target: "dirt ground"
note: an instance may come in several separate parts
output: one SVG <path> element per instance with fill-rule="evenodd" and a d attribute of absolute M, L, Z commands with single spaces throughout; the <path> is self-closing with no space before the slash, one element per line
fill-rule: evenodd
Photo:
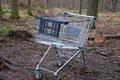
<path fill-rule="evenodd" d="M 96 44 L 89 42 L 89 46 L 86 49 L 86 57 L 88 69 L 87 72 L 83 72 L 82 66 L 83 67 L 82 63 L 82 59 L 80 57 L 75 60 L 74 60 L 60 72 L 59 76 L 60 80 L 119 80 L 120 78 L 120 48 L 119 43 L 120 45 L 120 40 L 112 39 L 113 40 L 108 40 L 105 42 L 101 44 Z M 18 80 L 34 80 L 34 70 L 40 58 L 43 54 L 47 48 L 47 46 L 45 45 L 34 43 L 36 42 L 19 40 L 14 39 L 10 40 L 10 38 L 7 38 L 7 43 L 1 42 L 2 46 L 0 46 L 0 55 L 1 55 L 9 59 L 10 59 L 10 61 L 14 62 L 15 66 L 18 67 L 22 67 L 20 68 L 24 70 L 17 71 L 13 71 L 2 69 L 4 70 L 0 70 L 0 72 Z M 56 56 L 53 57 L 52 53 L 55 51 L 53 47 L 49 56 L 50 58 L 46 59 L 47 61 L 46 66 L 52 69 L 55 69 L 57 66 L 55 60 L 52 59 Z M 44 80 L 46 80 L 50 77 L 53 76 L 48 73 L 43 71 L 42 71 L 44 75 Z M 102 53 L 106 55 L 99 54 Z M 26 72 L 23 71 L 26 70 Z M 97 51 L 98 50 L 100 51 Z M 53 61 L 55 62 L 52 62 Z"/>
<path fill-rule="evenodd" d="M 93 41 L 88 41 L 86 48 L 86 57 L 87 67 L 88 67 L 86 72 L 83 71 L 83 68 L 82 59 L 81 55 L 77 55 L 79 56 L 69 64 L 60 72 L 58 76 L 58 80 L 120 80 L 120 39 L 108 39 L 104 42 L 100 43 L 96 43 Z M 9 70 L 2 68 L 0 68 L 0 73 L 7 75 L 9 77 L 13 78 L 13 80 L 35 80 L 34 75 L 34 70 L 38 63 L 40 58 L 42 57 L 48 46 L 41 44 L 35 43 L 33 38 L 28 41 L 16 38 L 10 37 L 3 37 L 2 35 L 2 41 L 0 41 L 0 55 L 5 57 L 7 58 L 14 63 L 15 66 L 21 69 L 22 70 L 14 71 Z M 98 21 L 96 25 L 97 25 L 97 31 L 98 31 L 104 34 L 118 34 L 120 31 L 120 22 L 118 21 Z M 46 66 L 51 69 L 55 69 L 58 68 L 58 67 L 56 63 L 56 59 L 54 54 L 55 50 L 56 49 L 52 48 L 49 55 L 48 55 L 49 57 L 45 60 L 47 60 L 43 66 L 47 65 Z M 43 80 L 48 80 L 52 75 L 47 72 L 43 71 L 40 72 L 42 72 L 44 76 Z M 19 25 L 25 25 L 29 24 L 27 22 L 25 19 L 26 22 L 22 21 Z M 36 22 L 31 22 L 31 24 L 29 26 L 35 25 Z M 2 25 L 7 24 L 3 22 Z M 27 20 L 30 21 L 34 21 L 32 20 Z"/>

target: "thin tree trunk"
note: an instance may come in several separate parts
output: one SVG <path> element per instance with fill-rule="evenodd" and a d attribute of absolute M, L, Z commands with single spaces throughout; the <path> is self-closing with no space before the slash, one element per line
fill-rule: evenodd
<path fill-rule="evenodd" d="M 59 0 L 56 0 L 56 7 L 59 8 Z"/>
<path fill-rule="evenodd" d="M 105 0 L 105 3 L 107 3 L 105 6 L 106 10 L 108 10 L 109 12 L 111 5 L 111 0 Z"/>
<path fill-rule="evenodd" d="M 11 4 L 12 2 L 11 7 L 11 18 L 14 19 L 19 19 L 19 18 L 18 5 L 17 0 L 11 0 Z"/>
<path fill-rule="evenodd" d="M 112 11 L 115 12 L 116 11 L 116 7 L 118 0 L 112 0 Z"/>
<path fill-rule="evenodd" d="M 87 5 L 87 15 L 96 16 L 98 16 L 98 6 L 99 0 L 88 0 L 87 3 L 88 7 Z"/>
<path fill-rule="evenodd" d="M 32 11 L 31 4 L 31 0 L 28 0 L 28 14 L 31 15 L 32 15 Z"/>
<path fill-rule="evenodd" d="M 2 20 L 2 9 L 1 4 L 1 0 L 0 1 L 0 20 Z"/>
<path fill-rule="evenodd" d="M 49 8 L 49 0 L 46 0 L 46 8 Z"/>
<path fill-rule="evenodd" d="M 74 4 L 75 4 L 74 0 L 72 2 L 72 9 L 74 9 Z"/>
<path fill-rule="evenodd" d="M 80 0 L 79 9 L 79 14 L 83 13 L 82 12 L 82 0 Z"/>
<path fill-rule="evenodd" d="M 66 0 L 65 4 L 65 8 L 67 11 L 68 7 L 68 0 Z"/>
<path fill-rule="evenodd" d="M 101 12 L 104 12 L 104 1 L 105 0 L 101 1 Z"/>

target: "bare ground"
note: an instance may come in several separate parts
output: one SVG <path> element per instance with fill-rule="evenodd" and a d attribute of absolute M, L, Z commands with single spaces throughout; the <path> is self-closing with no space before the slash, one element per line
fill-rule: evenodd
<path fill-rule="evenodd" d="M 83 67 L 81 58 L 79 57 L 77 61 L 75 60 L 72 62 L 60 72 L 59 76 L 60 80 L 119 80 L 120 78 L 120 48 L 119 43 L 120 45 L 120 40 L 111 39 L 113 40 L 108 40 L 105 42 L 101 44 L 96 44 L 89 42 L 89 46 L 86 49 L 86 56 L 88 69 L 87 72 L 83 72 L 82 65 Z M 9 59 L 13 62 L 14 62 L 15 66 L 21 69 L 20 71 L 12 71 L 4 69 L 2 69 L 1 68 L 0 73 L 5 74 L 17 80 L 34 80 L 34 70 L 40 58 L 43 54 L 47 48 L 47 46 L 30 41 L 25 41 L 17 39 L 13 40 L 15 39 L 10 40 L 10 38 L 6 38 L 8 42 L 4 43 L 2 41 L 0 48 L 0 55 L 1 55 Z M 55 60 L 52 63 L 53 57 L 52 53 L 54 52 L 54 49 L 52 49 L 50 54 L 52 54 L 48 56 L 52 58 L 45 59 L 47 60 L 46 66 L 52 69 L 53 69 L 57 67 Z M 51 75 L 43 71 L 44 76 L 44 80 L 45 80 L 52 76 Z M 102 53 L 106 55 L 104 55 L 100 54 Z"/>

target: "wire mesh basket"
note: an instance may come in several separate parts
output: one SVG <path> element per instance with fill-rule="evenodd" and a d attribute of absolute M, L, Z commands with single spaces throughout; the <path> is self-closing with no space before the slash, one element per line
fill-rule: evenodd
<path fill-rule="evenodd" d="M 41 38 L 42 41 L 51 42 L 58 42 L 62 43 L 67 44 L 78 47 L 83 47 L 85 45 L 86 41 L 86 40 L 88 36 L 87 36 L 93 22 L 90 21 L 92 21 L 91 18 L 79 16 L 74 15 L 76 16 L 66 15 L 61 15 L 63 16 L 53 17 L 47 16 L 47 20 L 45 19 L 46 17 L 44 17 L 44 20 L 41 20 L 40 23 L 41 24 L 44 26 L 43 28 L 39 26 L 38 35 L 36 35 L 36 40 L 38 39 L 39 43 Z"/>
<path fill-rule="evenodd" d="M 63 42 L 61 43 L 72 45 L 72 46 L 83 47 L 85 45 L 86 41 L 86 40 L 88 37 L 88 33 L 91 27 L 93 22 L 90 21 L 93 21 L 88 18 L 79 16 L 66 16 L 65 15 L 64 20 L 69 22 L 68 23 L 67 25 L 62 25 L 60 29 L 58 41 Z"/>

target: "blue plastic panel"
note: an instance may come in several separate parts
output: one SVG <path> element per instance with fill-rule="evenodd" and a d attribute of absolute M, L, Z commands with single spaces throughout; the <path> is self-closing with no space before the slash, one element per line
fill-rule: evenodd
<path fill-rule="evenodd" d="M 71 36 L 75 37 L 79 37 L 80 31 L 81 31 L 80 28 L 73 27 L 71 26 L 67 26 L 67 28 L 65 34 Z"/>
<path fill-rule="evenodd" d="M 37 18 L 40 19 L 39 28 L 39 34 L 40 34 L 48 35 L 49 36 L 58 38 L 59 37 L 59 33 L 61 24 L 68 24 L 68 22 L 62 21 L 57 20 L 49 18 L 50 17 L 41 17 L 43 16 Z"/>

